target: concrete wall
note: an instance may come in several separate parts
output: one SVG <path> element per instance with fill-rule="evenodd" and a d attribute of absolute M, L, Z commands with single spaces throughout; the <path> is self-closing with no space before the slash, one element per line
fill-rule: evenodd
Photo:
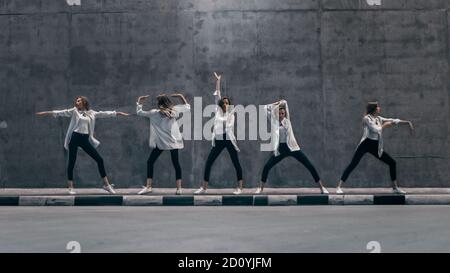
<path fill-rule="evenodd" d="M 442 0 L 382 0 L 382 6 L 370 6 L 363 0 L 159 0 L 81 0 L 81 6 L 68 6 L 64 0 L 0 0 L 0 121 L 7 121 L 8 127 L 0 130 L 0 182 L 5 187 L 65 187 L 66 155 L 63 148 L 64 136 L 69 120 L 37 117 L 33 114 L 38 111 L 70 107 L 76 95 L 87 95 L 96 110 L 114 109 L 134 113 L 136 96 L 148 93 L 154 95 L 176 89 L 184 91 L 190 101 L 195 96 L 204 96 L 204 103 L 214 103 L 211 94 L 215 84 L 211 74 L 215 69 L 224 73 L 224 93 L 232 97 L 235 104 L 265 104 L 281 97 L 290 102 L 294 131 L 304 151 L 315 164 L 325 183 L 333 186 L 348 163 L 361 136 L 361 119 L 366 101 L 378 99 L 385 115 L 413 120 L 417 129 L 412 137 L 405 126 L 384 131 L 386 150 L 397 159 L 399 180 L 404 186 L 447 186 L 450 181 L 449 162 L 450 148 L 450 117 L 448 80 L 449 44 L 449 2 Z M 103 155 L 110 178 L 119 187 L 139 186 L 145 181 L 146 161 L 150 151 L 147 144 L 148 132 L 147 119 L 133 117 L 104 120 L 97 122 L 96 134 L 101 143 L 98 151 Z M 197 187 L 202 179 L 204 164 L 211 146 L 209 141 L 185 141 L 185 149 L 180 153 L 186 187 Z M 388 168 L 368 155 L 348 180 L 348 186 L 389 186 Z M 288 159 L 274 168 L 269 177 L 271 186 L 314 186 L 310 174 L 293 159 Z M 271 153 L 259 151 L 259 141 L 242 141 L 240 157 L 247 186 L 255 186 L 259 180 L 262 167 Z M 80 151 L 75 172 L 77 186 L 92 187 L 100 185 L 96 167 L 88 156 Z M 213 166 L 211 187 L 230 187 L 234 184 L 235 174 L 227 153 L 223 153 Z M 174 186 L 174 174 L 168 154 L 163 154 L 156 165 L 155 187 Z"/>

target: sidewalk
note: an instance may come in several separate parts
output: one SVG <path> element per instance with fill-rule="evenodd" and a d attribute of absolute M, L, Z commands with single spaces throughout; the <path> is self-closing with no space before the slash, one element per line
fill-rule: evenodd
<path fill-rule="evenodd" d="M 391 188 L 344 188 L 345 195 L 335 195 L 335 188 L 329 188 L 330 195 L 321 195 L 318 188 L 266 188 L 263 194 L 254 195 L 256 188 L 248 188 L 240 195 L 232 195 L 233 189 L 209 189 L 207 194 L 197 195 L 192 194 L 196 189 L 189 188 L 183 189 L 183 195 L 175 195 L 175 188 L 154 188 L 152 193 L 143 196 L 137 195 L 139 188 L 116 189 L 117 195 L 112 195 L 99 188 L 84 188 L 76 189 L 77 195 L 69 195 L 66 188 L 25 189 L 9 188 L 0 190 L 0 206 L 271 206 L 294 205 L 450 205 L 450 188 L 402 188 L 406 191 L 406 195 L 393 194 Z"/>

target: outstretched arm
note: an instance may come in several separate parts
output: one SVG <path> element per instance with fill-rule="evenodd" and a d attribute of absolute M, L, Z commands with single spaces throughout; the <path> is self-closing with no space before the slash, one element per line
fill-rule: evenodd
<path fill-rule="evenodd" d="M 125 112 L 116 112 L 117 115 L 122 116 L 130 116 L 130 114 Z"/>
<path fill-rule="evenodd" d="M 53 115 L 53 112 L 51 111 L 44 111 L 40 112 L 37 112 L 36 115 L 39 116 L 49 116 Z"/>
<path fill-rule="evenodd" d="M 75 107 L 73 107 L 73 108 L 61 110 L 57 110 L 40 112 L 36 113 L 36 115 L 41 116 L 49 116 L 51 115 L 55 117 L 72 117 L 72 115 L 75 109 Z"/>
<path fill-rule="evenodd" d="M 411 121 L 403 120 L 399 119 L 385 118 L 381 118 L 383 123 L 383 129 L 385 124 L 388 126 L 395 124 L 408 124 L 410 128 L 411 131 L 415 130 L 414 129 L 414 127 Z"/>
<path fill-rule="evenodd" d="M 411 121 L 404 120 L 400 120 L 399 123 L 401 123 L 408 124 L 410 128 L 411 131 L 415 130 L 414 129 L 414 127 Z"/>
<path fill-rule="evenodd" d="M 129 114 L 124 112 L 108 111 L 95 111 L 95 117 L 98 118 L 107 118 L 119 116 L 129 116 Z"/>

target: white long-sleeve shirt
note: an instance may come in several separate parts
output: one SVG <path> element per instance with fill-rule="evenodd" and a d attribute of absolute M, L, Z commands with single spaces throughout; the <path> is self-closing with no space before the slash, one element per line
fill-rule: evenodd
<path fill-rule="evenodd" d="M 287 128 L 285 127 L 281 124 L 280 123 L 279 130 L 279 142 L 282 143 L 287 143 L 287 137 L 288 135 Z"/>
<path fill-rule="evenodd" d="M 138 116 L 143 116 L 149 118 L 150 122 L 149 145 L 152 148 L 158 148 L 162 150 L 182 149 L 184 146 L 177 119 L 181 113 L 186 113 L 190 112 L 190 104 L 185 104 L 175 105 L 173 108 L 173 114 L 171 118 L 168 117 L 161 113 L 159 109 L 154 109 L 147 111 L 142 110 L 142 104 L 137 103 L 137 107 L 136 111 Z"/>
<path fill-rule="evenodd" d="M 237 145 L 237 141 L 234 132 L 235 117 L 234 116 L 234 109 L 231 111 L 227 111 L 224 113 L 222 109 L 218 104 L 218 103 L 221 98 L 220 90 L 216 90 L 213 94 L 215 99 L 216 107 L 213 130 L 212 135 L 212 146 L 215 146 L 215 138 L 220 135 L 225 134 L 227 135 L 227 139 L 231 141 L 236 151 L 240 151 Z"/>
<path fill-rule="evenodd" d="M 73 108 L 62 110 L 56 110 L 52 111 L 53 117 L 70 117 L 71 119 L 66 135 L 64 144 L 64 148 L 68 151 L 70 141 L 75 128 L 80 128 L 79 126 L 81 115 L 77 108 L 73 106 Z M 116 111 L 99 111 L 89 110 L 84 112 L 89 119 L 88 124 L 88 128 L 89 140 L 92 145 L 96 148 L 100 143 L 94 136 L 96 118 L 101 118 L 116 117 Z"/>
<path fill-rule="evenodd" d="M 89 134 L 89 129 L 90 117 L 83 111 L 77 111 L 79 114 L 79 119 L 73 131 L 81 134 Z"/>
<path fill-rule="evenodd" d="M 288 118 L 284 118 L 280 123 L 278 115 L 280 104 L 269 104 L 264 106 L 271 124 L 271 135 L 272 151 L 274 152 L 275 156 L 279 156 L 280 133 L 280 125 L 285 128 L 286 132 L 286 143 L 290 151 L 295 151 L 300 150 L 299 146 L 294 135 L 291 122 Z M 285 106 L 287 117 L 290 117 L 289 112 L 287 101 L 281 99 L 280 103 L 284 104 Z"/>
<path fill-rule="evenodd" d="M 386 122 L 392 122 L 397 125 L 400 121 L 400 119 L 385 118 L 380 116 L 375 117 L 371 115 L 368 114 L 364 116 L 363 121 L 363 135 L 360 142 L 358 146 L 365 140 L 368 138 L 374 140 L 378 140 L 378 153 L 379 157 L 381 157 L 383 153 L 383 146 L 382 129 L 382 125 Z"/>

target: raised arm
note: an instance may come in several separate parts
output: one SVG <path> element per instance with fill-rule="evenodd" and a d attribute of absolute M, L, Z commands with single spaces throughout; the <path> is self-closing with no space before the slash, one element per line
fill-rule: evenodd
<path fill-rule="evenodd" d="M 148 99 L 149 95 L 145 95 L 147 96 L 140 96 L 137 101 L 136 114 L 139 116 L 150 117 L 152 115 L 152 111 L 144 111 L 143 108 L 142 110 L 144 101 Z"/>
<path fill-rule="evenodd" d="M 96 118 L 107 118 L 116 117 L 118 114 L 118 112 L 114 111 L 93 111 L 94 114 Z"/>
<path fill-rule="evenodd" d="M 176 112 L 181 113 L 185 113 L 190 112 L 190 105 L 184 96 L 180 93 L 175 93 L 170 96 L 172 97 L 180 97 L 183 102 L 183 104 L 179 104 L 174 106 L 173 108 Z"/>
<path fill-rule="evenodd" d="M 183 104 L 189 104 L 184 95 L 180 93 L 174 93 L 169 96 L 173 97 L 177 97 L 180 98 L 183 102 Z"/>
<path fill-rule="evenodd" d="M 220 75 L 215 72 L 214 71 L 214 75 L 216 80 L 216 89 L 214 93 L 213 94 L 215 98 L 215 103 L 217 104 L 221 98 L 221 89 L 220 91 L 221 85 L 221 79 L 222 75 Z"/>
<path fill-rule="evenodd" d="M 273 118 L 277 119 L 278 117 L 277 115 L 280 105 L 284 104 L 287 105 L 287 101 L 283 99 L 279 100 L 270 104 L 264 106 L 264 108 L 266 111 L 269 118 Z"/>

